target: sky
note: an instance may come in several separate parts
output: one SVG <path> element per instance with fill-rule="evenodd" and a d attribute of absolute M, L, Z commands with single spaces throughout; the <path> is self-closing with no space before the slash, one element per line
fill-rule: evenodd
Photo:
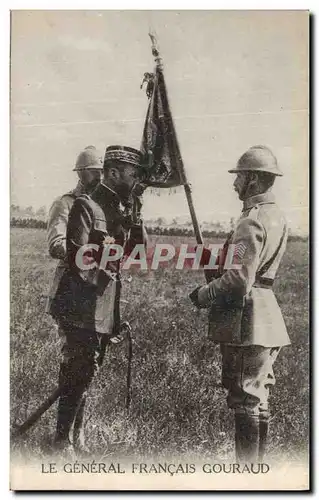
<path fill-rule="evenodd" d="M 140 86 L 144 72 L 153 70 L 154 65 L 148 34 L 150 29 L 156 31 L 163 60 L 170 102 L 187 176 L 192 185 L 195 208 L 200 221 L 226 221 L 239 215 L 241 204 L 232 188 L 234 177 L 226 171 L 235 165 L 240 155 L 252 145 L 263 144 L 272 149 L 284 174 L 276 183 L 274 191 L 293 231 L 303 233 L 308 232 L 308 163 L 308 13 L 303 11 L 13 11 L 11 42 L 11 203 L 38 208 L 44 204 L 48 209 L 54 199 L 76 186 L 77 176 L 72 170 L 79 150 L 92 143 L 103 151 L 109 144 L 121 144 L 139 148 L 148 101 Z M 173 195 L 161 189 L 160 197 L 153 193 L 145 193 L 144 218 L 187 216 L 188 209 L 183 189 Z"/>

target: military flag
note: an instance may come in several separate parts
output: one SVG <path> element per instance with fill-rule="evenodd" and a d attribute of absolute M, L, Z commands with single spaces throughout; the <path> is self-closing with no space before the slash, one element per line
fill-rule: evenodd
<path fill-rule="evenodd" d="M 142 139 L 141 150 L 144 156 L 144 164 L 146 179 L 146 183 L 150 186 L 160 188 L 171 188 L 185 184 L 184 168 L 174 125 L 168 99 L 163 70 L 161 62 L 155 66 L 155 73 L 145 73 L 143 83 L 147 82 L 146 92 L 150 100 L 146 116 Z"/>
<path fill-rule="evenodd" d="M 155 36 L 150 34 L 152 45 L 152 53 L 155 59 L 156 64 L 154 73 L 145 73 L 141 88 L 146 81 L 146 92 L 149 99 L 149 104 L 144 125 L 141 148 L 144 158 L 145 184 L 152 187 L 161 188 L 171 188 L 183 185 L 187 200 L 197 243 L 203 246 L 203 238 L 197 218 L 192 198 L 191 188 L 186 175 L 172 115 L 170 108 L 167 90 L 164 77 L 162 58 L 160 56 Z M 208 282 L 211 278 L 211 274 L 205 269 L 205 275 Z"/>

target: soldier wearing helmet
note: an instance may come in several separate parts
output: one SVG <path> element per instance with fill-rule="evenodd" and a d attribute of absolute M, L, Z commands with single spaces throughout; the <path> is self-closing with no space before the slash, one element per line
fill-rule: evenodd
<path fill-rule="evenodd" d="M 96 187 L 100 180 L 103 167 L 102 157 L 94 146 L 88 146 L 77 156 L 75 167 L 73 170 L 77 172 L 79 179 L 77 186 L 72 190 L 56 199 L 53 203 L 50 209 L 47 230 L 47 235 L 49 248 L 49 252 L 52 258 L 64 260 L 66 256 L 66 230 L 69 213 L 75 199 L 80 195 L 84 193 L 90 193 Z"/>
<path fill-rule="evenodd" d="M 190 294 L 190 298 L 198 308 L 209 308 L 209 337 L 215 342 L 220 343 L 222 358 L 222 382 L 228 393 L 227 401 L 229 408 L 235 411 L 235 441 L 236 457 L 238 462 L 255 462 L 263 460 L 266 445 L 270 415 L 268 405 L 269 388 L 275 383 L 273 365 L 282 346 L 290 345 L 290 341 L 281 312 L 272 289 L 273 283 L 280 263 L 285 251 L 288 233 L 287 224 L 283 215 L 276 203 L 271 189 L 277 176 L 282 175 L 272 151 L 264 146 L 253 146 L 240 157 L 236 167 L 228 172 L 237 174 L 233 186 L 243 204 L 243 210 L 235 228 L 226 241 L 219 263 L 219 272 L 209 284 L 198 287 Z M 232 248 L 234 268 L 223 269 L 226 254 Z"/>
<path fill-rule="evenodd" d="M 76 171 L 79 178 L 77 186 L 72 190 L 56 199 L 50 208 L 47 227 L 47 238 L 50 256 L 59 261 L 50 288 L 46 305 L 46 312 L 50 313 L 51 304 L 64 270 L 67 265 L 66 258 L 66 236 L 68 219 L 70 211 L 75 199 L 82 194 L 91 192 L 96 187 L 100 180 L 103 169 L 103 163 L 101 154 L 94 146 L 90 145 L 83 149 L 77 157 L 73 171 Z M 63 333 L 60 328 L 59 333 Z"/>

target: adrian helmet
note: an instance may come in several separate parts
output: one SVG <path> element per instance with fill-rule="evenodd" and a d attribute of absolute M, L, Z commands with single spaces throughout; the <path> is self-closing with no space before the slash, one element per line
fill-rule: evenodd
<path fill-rule="evenodd" d="M 265 172 L 270 173 L 276 176 L 282 176 L 283 174 L 278 166 L 277 159 L 269 148 L 261 145 L 257 145 L 250 148 L 240 157 L 235 168 L 229 170 L 228 172 L 233 173 L 237 173 L 241 171 L 248 171 Z"/>
<path fill-rule="evenodd" d="M 103 168 L 103 162 L 101 153 L 93 146 L 88 146 L 80 152 L 77 158 L 75 168 L 72 170 L 77 171 L 89 169 L 93 169 L 102 170 Z"/>

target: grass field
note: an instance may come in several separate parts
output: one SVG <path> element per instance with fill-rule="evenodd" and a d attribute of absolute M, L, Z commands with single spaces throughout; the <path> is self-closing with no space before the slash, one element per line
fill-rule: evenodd
<path fill-rule="evenodd" d="M 123 320 L 130 319 L 134 331 L 133 398 L 129 414 L 124 407 L 126 376 L 126 344 L 110 347 L 103 366 L 91 387 L 86 425 L 88 443 L 99 457 L 110 456 L 179 456 L 191 454 L 218 459 L 231 458 L 233 451 L 233 419 L 226 406 L 225 394 L 220 382 L 220 362 L 219 347 L 207 341 L 207 317 L 204 311 L 196 312 L 189 302 L 188 293 L 196 284 L 204 281 L 201 271 L 178 271 L 167 268 L 152 272 L 136 272 L 132 283 L 125 283 L 123 293 Z M 45 231 L 36 229 L 12 229 L 11 236 L 11 424 L 22 423 L 55 387 L 58 375 L 61 341 L 50 317 L 44 315 L 45 297 L 56 263 L 47 255 Z M 275 292 L 283 313 L 293 346 L 281 350 L 275 369 L 277 382 L 270 399 L 273 414 L 269 450 L 271 456 L 283 455 L 288 460 L 295 460 L 307 450 L 309 401 L 308 396 L 309 369 L 308 308 L 308 242 L 295 240 L 289 244 L 275 284 Z M 44 456 L 55 429 L 56 404 L 54 405 L 14 448 L 15 452 Z M 168 238 L 155 237 L 164 241 Z"/>

